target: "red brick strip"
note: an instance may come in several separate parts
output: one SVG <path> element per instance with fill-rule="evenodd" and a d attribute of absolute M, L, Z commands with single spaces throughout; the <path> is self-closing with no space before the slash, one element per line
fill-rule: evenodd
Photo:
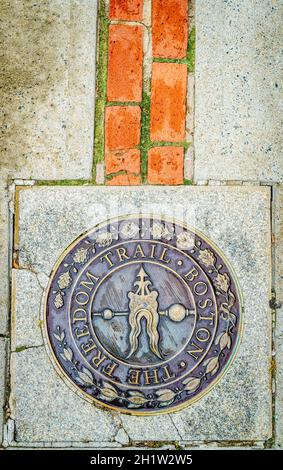
<path fill-rule="evenodd" d="M 107 181 L 107 185 L 121 185 L 140 184 L 140 151 L 136 148 L 140 142 L 140 132 L 141 110 L 139 106 L 107 106 L 105 116 L 105 162 L 106 176 L 115 173 L 121 173 L 113 176 L 113 178 Z"/>
<path fill-rule="evenodd" d="M 183 184 L 183 180 L 184 150 L 182 147 L 156 147 L 149 150 L 148 157 L 148 183 L 152 184 L 173 185 Z"/>
<path fill-rule="evenodd" d="M 151 83 L 150 114 L 142 101 L 143 91 L 143 42 L 144 26 L 126 22 L 142 22 L 144 0 L 110 0 L 109 16 L 110 20 L 108 46 L 107 94 L 106 98 L 108 103 L 105 109 L 105 159 L 106 185 L 137 185 L 141 183 L 141 159 L 148 159 L 147 180 L 149 184 L 178 185 L 184 182 L 184 151 L 186 114 L 187 68 L 186 57 L 188 34 L 188 0 L 152 0 L 152 34 L 153 56 Z M 143 137 L 141 146 L 141 108 L 143 112 Z M 144 172 L 145 163 L 143 160 L 142 167 Z"/>
<path fill-rule="evenodd" d="M 142 98 L 142 62 L 143 58 L 142 53 L 142 26 L 122 25 L 110 25 L 109 30 L 109 43 L 108 66 L 107 97 L 107 101 L 130 102 L 140 102 Z"/>
<path fill-rule="evenodd" d="M 177 142 L 184 141 L 185 137 L 186 94 L 187 68 L 186 64 L 166 63 L 154 63 L 152 69 L 152 82 L 151 105 L 150 134 L 152 141 L 173 142 Z"/>
<path fill-rule="evenodd" d="M 140 127 L 141 111 L 139 106 L 106 106 L 105 121 L 105 150 L 122 150 L 134 148 L 140 144 Z"/>
<path fill-rule="evenodd" d="M 122 151 L 122 150 L 117 151 L 107 152 L 105 156 L 106 170 L 106 175 L 113 174 L 118 174 L 116 175 L 112 175 L 111 179 L 107 181 L 107 185 L 118 185 L 116 184 L 133 185 L 140 184 L 141 180 L 140 173 L 140 151 L 136 149 Z"/>
<path fill-rule="evenodd" d="M 160 58 L 180 59 L 185 58 L 186 54 L 188 37 L 188 0 L 152 0 L 152 37 L 153 57 Z"/>
<path fill-rule="evenodd" d="M 140 151 L 137 149 L 131 149 L 129 150 L 125 150 L 109 151 L 106 155 L 106 174 L 117 173 L 124 171 L 129 172 L 135 174 L 140 174 Z"/>
<path fill-rule="evenodd" d="M 117 20 L 140 21 L 142 21 L 143 17 L 143 0 L 110 0 L 109 17 L 112 20 L 116 19 Z"/>
<path fill-rule="evenodd" d="M 131 185 L 135 186 L 141 184 L 141 179 L 140 175 L 136 175 L 128 173 L 124 173 L 126 174 L 120 174 L 115 176 L 106 182 L 107 185 L 112 186 L 126 186 Z"/>

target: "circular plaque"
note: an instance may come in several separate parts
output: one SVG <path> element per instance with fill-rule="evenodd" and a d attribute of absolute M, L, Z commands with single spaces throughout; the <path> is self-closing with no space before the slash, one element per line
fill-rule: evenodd
<path fill-rule="evenodd" d="M 122 412 L 146 415 L 173 411 L 181 408 L 198 399 L 216 383 L 230 363 L 239 341 L 242 321 L 242 303 L 235 275 L 220 250 L 201 233 L 180 223 L 151 216 L 137 216 L 133 215 L 106 221 L 78 238 L 62 255 L 53 270 L 47 291 L 45 306 L 45 332 L 52 358 L 60 375 L 87 400 Z"/>

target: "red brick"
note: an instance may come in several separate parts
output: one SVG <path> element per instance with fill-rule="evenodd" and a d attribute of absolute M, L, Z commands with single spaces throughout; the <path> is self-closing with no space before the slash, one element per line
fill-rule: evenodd
<path fill-rule="evenodd" d="M 115 173 L 122 171 L 126 171 L 130 173 L 139 174 L 140 172 L 140 151 L 136 149 L 132 149 L 124 151 L 122 150 L 107 152 L 105 156 L 106 174 Z"/>
<path fill-rule="evenodd" d="M 180 147 L 171 147 L 157 147 L 149 149 L 148 158 L 148 183 L 151 184 L 174 185 L 183 184 L 184 156 L 184 149 Z"/>
<path fill-rule="evenodd" d="M 150 128 L 151 139 L 157 141 L 179 142 L 185 140 L 186 93 L 187 71 L 186 64 L 164 63 L 154 63 L 152 69 L 152 84 L 151 105 Z"/>
<path fill-rule="evenodd" d="M 136 185 L 140 185 L 141 181 L 141 179 L 139 175 L 129 174 L 122 174 L 115 176 L 106 182 L 107 185 L 112 186 L 121 186 Z"/>
<path fill-rule="evenodd" d="M 140 142 L 140 131 L 141 111 L 139 106 L 110 106 L 106 107 L 105 116 L 105 149 L 106 151 L 110 150 L 129 149 L 136 147 Z"/>
<path fill-rule="evenodd" d="M 188 0 L 153 0 L 152 5 L 152 35 L 153 57 L 178 59 L 176 58 L 184 58 L 186 55 L 188 36 Z"/>
<path fill-rule="evenodd" d="M 107 89 L 107 97 L 108 101 L 141 101 L 142 97 L 142 44 L 143 26 L 121 25 L 110 25 L 109 30 L 108 74 Z"/>
<path fill-rule="evenodd" d="M 110 0 L 109 17 L 111 19 L 126 20 L 137 21 L 141 21 L 143 18 L 143 0 Z"/>

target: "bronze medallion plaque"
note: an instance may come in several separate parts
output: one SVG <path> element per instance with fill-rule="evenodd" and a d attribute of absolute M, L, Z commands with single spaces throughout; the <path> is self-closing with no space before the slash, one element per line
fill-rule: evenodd
<path fill-rule="evenodd" d="M 198 232 L 175 221 L 163 220 L 148 216 L 130 216 L 102 223 L 79 238 L 62 255 L 53 271 L 46 296 L 45 328 L 50 349 L 59 373 L 87 399 L 119 411 L 138 414 L 151 414 L 174 411 L 183 407 L 198 399 L 216 383 L 231 361 L 239 340 L 241 328 L 242 305 L 235 276 L 218 248 Z"/>

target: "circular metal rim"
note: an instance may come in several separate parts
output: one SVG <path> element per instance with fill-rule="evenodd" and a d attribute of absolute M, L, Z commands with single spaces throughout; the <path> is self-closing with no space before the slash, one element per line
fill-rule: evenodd
<path fill-rule="evenodd" d="M 219 383 L 235 360 L 238 354 L 244 330 L 244 304 L 243 297 L 238 278 L 232 266 L 224 253 L 218 246 L 199 230 L 192 226 L 177 219 L 153 214 L 139 213 L 135 213 L 122 216 L 112 217 L 96 224 L 90 229 L 82 233 L 65 248 L 55 263 L 51 271 L 48 284 L 43 293 L 41 327 L 45 348 L 49 358 L 55 370 L 64 382 L 74 393 L 101 410 L 109 410 L 125 414 L 139 416 L 155 416 L 177 412 L 193 404 L 198 401 L 206 395 Z M 175 223 L 194 233 L 208 243 L 223 259 L 233 278 L 239 299 L 239 305 L 240 313 L 239 318 L 240 322 L 236 342 L 231 356 L 216 379 L 204 390 L 194 397 L 184 402 L 169 409 L 147 411 L 129 410 L 104 403 L 91 396 L 79 388 L 66 373 L 56 357 L 49 339 L 46 317 L 47 307 L 48 293 L 57 269 L 64 258 L 73 247 L 89 234 L 108 223 L 113 223 L 116 221 L 138 218 L 142 217 L 160 220 L 170 223 Z"/>

